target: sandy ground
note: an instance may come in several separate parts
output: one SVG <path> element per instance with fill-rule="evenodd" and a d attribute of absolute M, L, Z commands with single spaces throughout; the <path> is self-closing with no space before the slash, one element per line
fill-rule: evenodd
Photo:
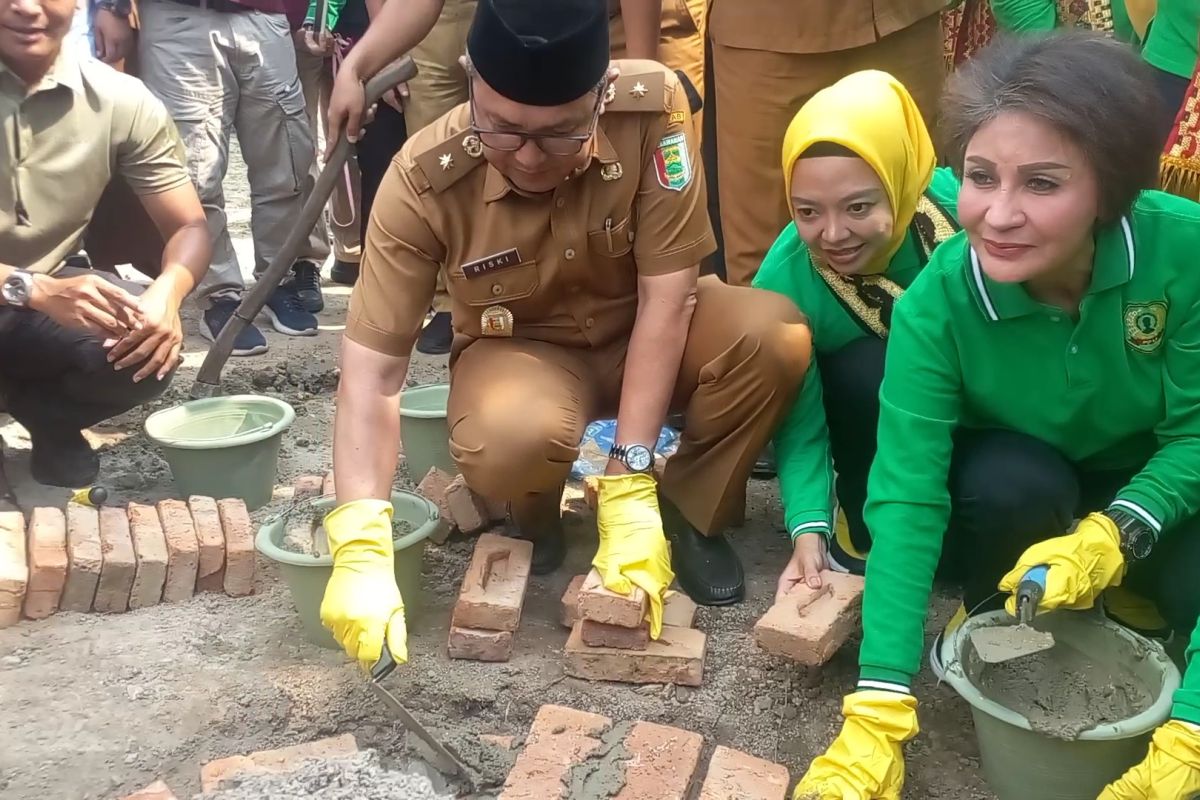
<path fill-rule="evenodd" d="M 22 800 L 79 800 L 118 797 L 162 777 L 183 797 L 199 791 L 199 765 L 211 759 L 347 732 L 381 753 L 386 763 L 404 762 L 412 753 L 402 727 L 370 695 L 359 672 L 339 653 L 309 644 L 303 638 L 289 595 L 273 569 L 262 561 L 256 595 L 241 599 L 204 595 L 187 602 L 112 616 L 65 613 L 0 631 L 0 797 Z M 853 642 L 821 670 L 804 669 L 763 654 L 751 643 L 751 626 L 768 606 L 788 549 L 778 526 L 780 507 L 774 482 L 751 482 L 746 524 L 731 536 L 747 568 L 747 602 L 729 609 L 702 609 L 696 624 L 710 635 L 704 683 L 700 688 L 593 684 L 563 676 L 561 653 L 567 632 L 557 622 L 559 597 L 572 576 L 585 570 L 596 542 L 593 518 L 575 519 L 568 563 L 557 575 L 532 579 L 513 659 L 504 665 L 449 661 L 444 653 L 449 614 L 472 544 L 459 539 L 426 550 L 423 598 L 409 598 L 412 660 L 388 682 L 422 720 L 493 778 L 503 779 L 504 761 L 480 750 L 475 737 L 485 732 L 523 736 L 541 703 L 559 703 L 602 713 L 619 720 L 644 719 L 698 731 L 707 745 L 725 744 L 787 765 L 795 780 L 839 729 L 841 697 L 853 687 L 857 649 Z M 349 292 L 330 286 L 319 337 L 293 340 L 268 331 L 269 354 L 230 362 L 224 373 L 225 392 L 256 391 L 283 397 L 298 414 L 281 453 L 278 480 L 281 491 L 299 474 L 322 473 L 330 467 L 336 352 Z M 948 686 L 936 686 L 926 669 L 918 683 L 922 733 L 908 748 L 908 798 L 991 799 L 978 771 L 978 753 L 967 707 Z M 103 446 L 101 483 L 113 491 L 112 503 L 162 499 L 175 493 L 168 469 L 140 429 L 146 413 L 184 399 L 205 351 L 205 341 L 189 335 L 185 365 L 164 397 L 149 407 L 97 427 L 92 437 Z M 0 434 L 16 452 L 8 464 L 22 506 L 65 503 L 66 491 L 43 489 L 27 478 L 27 440 L 9 418 L 0 416 Z M 240 170 L 232 170 L 226 188 L 243 265 L 250 265 L 245 189 Z M 416 357 L 410 382 L 425 383 L 445 378 L 445 360 Z M 951 604 L 943 597 L 936 602 L 927 633 L 943 625 Z M 278 491 L 276 502 L 254 514 L 257 523 L 280 511 L 288 492 Z M 188 330 L 194 335 L 196 311 L 188 309 Z M 398 484 L 412 487 L 402 463 Z"/>

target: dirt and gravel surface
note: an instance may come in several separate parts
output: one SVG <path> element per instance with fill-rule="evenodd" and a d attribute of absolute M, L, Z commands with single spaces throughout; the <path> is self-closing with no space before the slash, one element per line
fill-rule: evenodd
<path fill-rule="evenodd" d="M 199 792 L 199 767 L 208 760 L 345 733 L 378 752 L 385 766 L 402 764 L 415 753 L 400 724 L 375 699 L 357 670 L 340 653 L 306 643 L 286 589 L 272 568 L 262 562 L 255 595 L 245 599 L 203 594 L 188 602 L 115 615 L 62 613 L 0 631 L 0 797 L 18 800 L 93 800 L 120 797 L 161 777 L 183 798 Z M 787 765 L 795 780 L 838 731 L 842 696 L 853 687 L 857 646 L 852 642 L 822 669 L 806 669 L 763 654 L 752 644 L 751 626 L 769 605 L 788 549 L 778 526 L 780 507 L 774 482 L 753 481 L 745 525 L 731 534 L 747 572 L 748 600 L 730 609 L 701 609 L 696 624 L 710 635 L 703 687 L 596 685 L 564 676 L 561 654 L 568 632 L 558 624 L 559 599 L 571 577 L 585 571 L 596 542 L 592 517 L 572 517 L 569 562 L 555 575 L 531 580 L 512 661 L 499 665 L 448 660 L 444 651 L 450 611 L 473 543 L 457 539 L 426 549 L 423 597 L 410 599 L 410 661 L 387 681 L 416 715 L 476 767 L 484 783 L 503 781 L 511 756 L 479 744 L 479 734 L 525 735 L 538 707 L 552 702 L 604 714 L 618 721 L 644 719 L 697 731 L 705 737 L 706 753 L 720 743 Z M 267 393 L 291 402 L 298 415 L 281 451 L 276 502 L 254 514 L 259 523 L 284 507 L 292 478 L 329 469 L 338 343 L 349 293 L 332 286 L 318 337 L 299 339 L 269 333 L 270 353 L 232 361 L 225 370 L 224 390 Z M 978 753 L 967 707 L 948 686 L 936 686 L 926 669 L 918 682 L 922 733 L 908 748 L 908 798 L 991 799 L 978 770 Z M 185 363 L 165 396 L 148 407 L 100 426 L 91 435 L 103 448 L 101 482 L 112 490 L 112 503 L 167 498 L 175 492 L 167 467 L 140 429 L 147 413 L 185 398 L 206 344 L 190 334 Z M 0 416 L 0 433 L 12 449 L 9 468 L 22 505 L 65 504 L 67 492 L 39 487 L 27 477 L 27 439 L 7 417 Z M 227 183 L 243 264 L 251 264 L 243 223 L 246 192 L 233 170 Z M 416 357 L 410 382 L 423 383 L 445 379 L 445 360 Z M 930 635 L 943 625 L 952 604 L 941 596 L 927 625 Z M 401 462 L 398 485 L 413 485 Z M 187 326 L 194 335 L 197 312 L 189 308 Z"/>

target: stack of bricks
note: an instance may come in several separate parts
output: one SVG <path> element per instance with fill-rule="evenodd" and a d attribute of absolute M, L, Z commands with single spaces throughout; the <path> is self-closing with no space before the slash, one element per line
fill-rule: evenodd
<path fill-rule="evenodd" d="M 59 611 L 119 613 L 165 602 L 183 602 L 197 591 L 222 591 L 236 597 L 253 592 L 255 558 L 249 514 L 242 500 L 193 496 L 188 501 L 162 500 L 155 506 L 132 503 L 126 509 L 69 503 L 65 511 L 47 506 L 34 509 L 27 522 L 21 512 L 0 512 L 0 628 L 15 624 L 21 615 L 31 619 L 43 619 Z"/>
<path fill-rule="evenodd" d="M 819 666 L 825 664 L 859 626 L 864 582 L 863 577 L 823 570 L 821 574 L 822 586 L 815 590 L 803 583 L 797 584 L 758 621 L 754 628 L 754 638 L 759 647 L 769 653 L 787 658 L 808 666 Z"/>
<path fill-rule="evenodd" d="M 479 533 L 504 520 L 507 514 L 506 503 L 485 499 L 469 488 L 461 475 L 453 476 L 437 467 L 432 467 L 417 486 L 418 493 L 435 504 L 439 512 L 441 523 L 431 539 L 438 544 L 443 544 L 454 530 L 467 535 Z"/>
<path fill-rule="evenodd" d="M 685 800 L 697 780 L 704 740 L 698 733 L 649 722 L 615 723 L 607 717 L 562 706 L 546 705 L 539 709 L 523 748 L 505 782 L 498 800 L 547 800 L 604 796 L 619 800 Z M 785 800 L 789 777 L 787 768 L 719 745 L 714 751 L 699 789 L 698 800 Z M 614 795 L 609 789 L 615 785 L 620 787 Z"/>
<path fill-rule="evenodd" d="M 494 662 L 507 661 L 511 656 L 515 632 L 518 628 L 531 566 L 533 546 L 530 541 L 486 533 L 478 539 L 453 612 L 448 641 L 448 653 L 451 658 Z"/>
<path fill-rule="evenodd" d="M 563 598 L 562 622 L 572 629 L 565 648 L 566 673 L 577 678 L 635 683 L 670 683 L 697 687 L 702 683 L 707 636 L 693 627 L 696 605 L 682 593 L 669 592 L 664 599 L 663 627 L 659 639 L 651 641 L 649 627 L 645 620 L 648 601 L 644 591 L 636 586 L 628 597 L 605 589 L 597 571 L 593 570 L 586 576 L 576 576 Z"/>

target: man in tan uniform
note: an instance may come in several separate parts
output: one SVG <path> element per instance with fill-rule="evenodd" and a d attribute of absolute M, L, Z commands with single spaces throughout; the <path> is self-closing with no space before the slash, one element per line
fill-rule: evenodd
<path fill-rule="evenodd" d="M 138 81 L 94 60 L 81 60 L 63 42 L 71 26 L 75 0 L 0 0 L 0 225 L 0 405 L 28 430 L 32 444 L 31 473 L 39 482 L 78 488 L 94 481 L 100 463 L 80 431 L 161 394 L 178 362 L 182 340 L 178 306 L 207 270 L 211 249 L 205 215 L 184 166 L 182 143 L 163 105 Z M 80 247 L 94 209 L 110 180 L 120 175 L 138 197 L 165 244 L 156 277 L 148 288 L 88 269 Z"/>
<path fill-rule="evenodd" d="M 672 69 L 683 73 L 695 89 L 697 97 L 704 96 L 705 44 L 704 39 L 708 0 L 609 0 L 611 55 L 613 59 L 637 58 L 657 60 Z M 701 111 L 693 113 L 693 124 L 698 134 L 702 129 Z"/>
<path fill-rule="evenodd" d="M 709 19 L 717 108 L 717 142 L 721 217 L 728 282 L 748 286 L 767 251 L 789 218 L 779 164 L 783 135 L 794 113 L 818 90 L 857 70 L 878 69 L 891 73 L 906 86 L 932 126 L 945 71 L 940 14 L 949 0 L 713 0 Z"/>
<path fill-rule="evenodd" d="M 610 79 L 605 0 L 481 0 L 469 41 L 472 99 L 408 140 L 385 179 L 367 236 L 362 272 L 351 301 L 344 342 L 334 445 L 339 507 L 325 520 L 336 567 L 323 603 L 323 619 L 351 654 L 369 666 L 380 655 L 384 639 L 393 657 L 402 646 L 402 604 L 390 575 L 389 496 L 397 451 L 398 397 L 404 386 L 410 351 L 439 274 L 446 276 L 455 332 L 448 417 L 452 453 L 469 485 L 486 496 L 507 502 L 518 535 L 534 540 L 534 572 L 557 568 L 566 550 L 558 511 L 562 490 L 588 420 L 616 414 L 617 439 L 599 490 L 597 569 L 616 592 L 640 586 L 650 598 L 651 633 L 656 637 L 663 593 L 674 575 L 698 603 L 736 603 L 745 593 L 741 564 L 721 532 L 743 515 L 745 485 L 755 457 L 800 386 L 810 355 L 810 335 L 797 309 L 783 297 L 697 278 L 699 261 L 714 248 L 704 201 L 704 183 L 686 99 L 675 74 L 653 61 L 623 61 L 617 81 Z M 687 412 L 679 449 L 656 486 L 651 448 L 670 408 Z"/>

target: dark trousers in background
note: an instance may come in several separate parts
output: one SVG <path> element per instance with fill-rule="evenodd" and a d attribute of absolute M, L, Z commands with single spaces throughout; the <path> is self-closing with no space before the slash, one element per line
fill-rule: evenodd
<path fill-rule="evenodd" d="M 1103 510 L 1138 470 L 1134 469 L 1100 472 L 1082 470 L 1046 443 L 1024 434 L 1000 430 L 961 429 L 956 433 L 949 479 L 952 511 L 939 570 L 941 576 L 963 584 L 966 608 L 984 610 L 1001 606 L 996 586 L 1030 544 L 1063 534 L 1090 512 Z M 869 470 L 876 451 L 876 434 L 879 412 L 878 392 L 883 373 L 886 342 L 866 336 L 833 353 L 819 357 L 832 455 L 838 473 L 837 491 L 855 546 L 866 551 L 872 536 L 863 518 Z M 1200 615 L 1200 592 L 1194 591 L 1195 576 L 1200 574 L 1200 518 L 1192 518 L 1166 533 L 1149 558 L 1130 567 L 1122 585 L 1154 603 L 1171 628 L 1189 634 Z"/>
<path fill-rule="evenodd" d="M 359 211 L 362 242 L 366 243 L 366 232 L 375 196 L 392 159 L 407 139 L 405 116 L 382 101 L 377 106 L 374 119 L 365 129 L 357 145 L 358 166 L 361 178 L 361 207 Z"/>
<path fill-rule="evenodd" d="M 134 408 L 161 394 L 170 382 L 170 376 L 161 382 L 151 377 L 134 384 L 135 367 L 117 371 L 107 361 L 102 339 L 89 333 L 63 327 L 39 312 L 0 307 L 0 405 L 35 436 L 39 430 L 81 430 Z M 94 273 L 139 296 L 144 287 L 105 273 Z M 91 272 L 86 269 L 63 267 L 55 277 L 70 277 Z"/>
<path fill-rule="evenodd" d="M 1190 84 L 1190 79 L 1182 77 L 1151 67 L 1161 104 L 1160 115 L 1158 122 L 1161 142 L 1165 143 L 1173 130 L 1176 118 L 1180 112 L 1187 90 Z"/>

